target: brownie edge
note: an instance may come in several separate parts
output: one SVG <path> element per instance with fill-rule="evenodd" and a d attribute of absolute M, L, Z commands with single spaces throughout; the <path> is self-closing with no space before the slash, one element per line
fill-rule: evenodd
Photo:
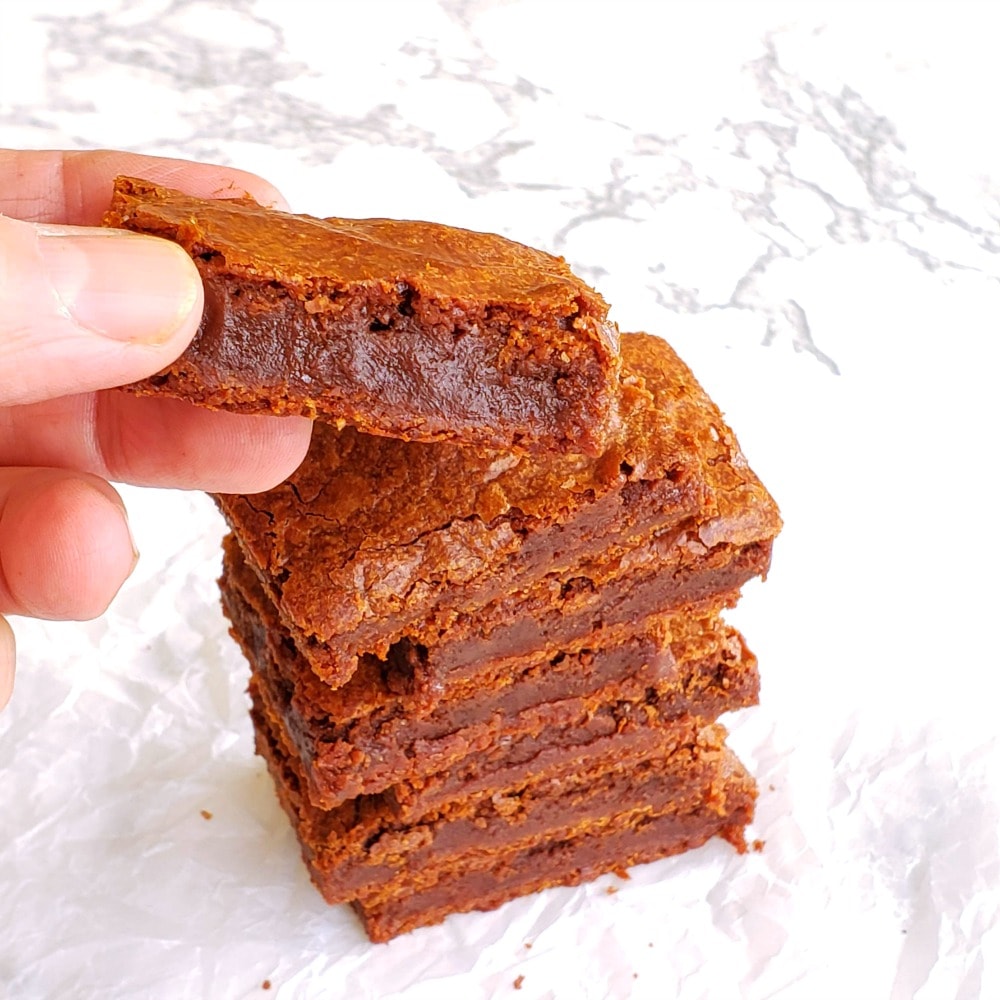
<path fill-rule="evenodd" d="M 572 274 L 564 260 L 496 236 L 421 221 L 321 219 L 264 208 L 249 198 L 202 200 L 139 179 L 119 177 L 104 225 L 164 237 L 181 245 L 193 258 L 205 284 L 206 306 L 197 336 L 181 357 L 157 375 L 128 387 L 134 393 L 178 396 L 207 407 L 258 413 L 301 414 L 403 440 L 456 442 L 484 447 L 599 453 L 613 418 L 620 359 L 618 335 L 600 295 Z"/>

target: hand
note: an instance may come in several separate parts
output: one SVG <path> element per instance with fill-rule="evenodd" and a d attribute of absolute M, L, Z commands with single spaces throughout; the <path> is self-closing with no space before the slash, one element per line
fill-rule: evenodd
<path fill-rule="evenodd" d="M 86 619 L 101 614 L 135 565 L 136 555 L 122 502 L 107 480 L 145 485 L 246 493 L 267 489 L 287 476 L 303 458 L 311 429 L 306 419 L 247 416 L 204 410 L 174 399 L 141 398 L 109 389 L 154 374 L 176 359 L 196 332 L 202 311 L 202 285 L 193 263 L 179 247 L 153 237 L 96 228 L 110 200 L 113 178 L 120 173 L 139 176 L 203 197 L 233 197 L 247 192 L 263 203 L 285 205 L 276 190 L 256 176 L 227 168 L 116 152 L 0 152 L 0 613 L 55 619 Z M 0 709 L 7 703 L 13 684 L 14 640 L 9 624 L 0 616 Z"/>

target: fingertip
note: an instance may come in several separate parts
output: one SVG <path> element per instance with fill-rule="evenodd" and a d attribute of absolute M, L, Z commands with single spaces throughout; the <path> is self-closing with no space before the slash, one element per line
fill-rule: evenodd
<path fill-rule="evenodd" d="M 40 258 L 60 309 L 87 331 L 113 341 L 156 349 L 165 356 L 149 363 L 168 363 L 176 358 L 193 338 L 201 319 L 203 303 L 203 282 L 194 262 L 180 245 L 154 236 L 118 229 L 36 224 Z"/>
<path fill-rule="evenodd" d="M 0 213 L 29 221 L 42 221 L 91 226 L 99 225 L 108 207 L 114 177 L 121 175 L 139 177 L 162 185 L 176 188 L 196 197 L 231 198 L 249 195 L 261 204 L 287 211 L 289 205 L 276 187 L 257 175 L 230 167 L 112 150 L 65 151 L 51 150 L 4 150 L 0 151 L 0 173 L 17 178 L 17 184 L 0 190 Z"/>
<path fill-rule="evenodd" d="M 0 379 L 0 405 L 18 405 L 130 383 L 156 373 L 176 359 L 195 336 L 203 313 L 204 289 L 196 265 L 178 245 L 159 238 L 112 229 L 26 223 L 0 217 L 0 368 L 7 377 Z"/>
<path fill-rule="evenodd" d="M 76 154 L 82 157 L 92 157 L 82 165 L 84 169 L 103 169 L 106 174 L 113 163 L 114 173 L 139 177 L 167 187 L 172 187 L 192 196 L 213 199 L 239 198 L 248 195 L 263 206 L 288 211 L 288 203 L 276 186 L 254 173 L 228 166 L 108 150 Z"/>
<path fill-rule="evenodd" d="M 14 634 L 7 620 L 0 615 L 0 712 L 6 707 L 10 700 L 13 690 L 14 680 L 16 647 Z"/>
<path fill-rule="evenodd" d="M 92 434 L 97 459 L 89 469 L 108 479 L 138 485 L 228 493 L 260 492 L 286 479 L 301 463 L 308 448 L 313 422 L 302 417 L 240 414 L 208 409 L 180 399 L 110 391 L 98 395 Z"/>
<path fill-rule="evenodd" d="M 9 491 L 0 526 L 0 552 L 4 579 L 8 593 L 5 610 L 45 619 L 86 620 L 102 615 L 134 567 L 138 556 L 127 522 L 124 507 L 115 490 L 96 477 L 51 470 L 25 470 L 19 482 Z"/>
<path fill-rule="evenodd" d="M 189 468 L 197 481 L 190 485 L 208 492 L 252 494 L 272 488 L 289 477 L 300 465 L 308 449 L 313 423 L 304 417 L 239 414 L 226 411 L 208 411 L 191 406 L 190 440 L 194 446 L 189 454 L 198 456 Z"/>
<path fill-rule="evenodd" d="M 289 478 L 302 463 L 308 450 L 314 421 L 304 417 L 264 417 L 250 416 L 243 419 L 258 421 L 258 425 L 253 428 L 252 440 L 256 443 L 257 454 L 255 462 L 245 464 L 242 469 L 236 470 L 235 475 L 246 479 L 235 492 L 255 493 L 270 489 Z"/>

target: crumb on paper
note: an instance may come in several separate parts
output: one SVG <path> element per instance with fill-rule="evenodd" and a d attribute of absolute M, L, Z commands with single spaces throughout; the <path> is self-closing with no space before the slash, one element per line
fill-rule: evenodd
<path fill-rule="evenodd" d="M 266 990 L 270 990 L 272 985 L 270 979 L 264 979 L 261 985 L 261 988 L 266 991 Z"/>
<path fill-rule="evenodd" d="M 213 819 L 213 813 L 210 811 L 205 809 L 201 809 L 199 814 L 207 821 Z"/>
<path fill-rule="evenodd" d="M 524 948 L 529 950 L 533 947 L 533 942 L 529 941 L 525 941 L 527 942 L 524 942 Z"/>
<path fill-rule="evenodd" d="M 759 838 L 752 841 L 751 845 L 751 849 L 756 853 L 761 853 L 763 850 L 766 842 Z"/>
<path fill-rule="evenodd" d="M 515 990 L 521 990 L 524 980 L 524 975 L 522 974 L 517 977 L 513 982 L 513 986 Z"/>
<path fill-rule="evenodd" d="M 612 885 L 607 887 L 605 891 L 607 895 L 611 895 L 616 894 L 619 890 L 617 886 Z"/>

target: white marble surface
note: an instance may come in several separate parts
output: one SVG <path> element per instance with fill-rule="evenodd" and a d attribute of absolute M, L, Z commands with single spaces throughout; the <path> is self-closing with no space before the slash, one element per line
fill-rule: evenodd
<path fill-rule="evenodd" d="M 125 490 L 143 560 L 107 618 L 83 625 L 16 622 L 21 653 L 15 700 L 0 722 L 0 994 L 10 997 L 521 997 L 974 998 L 1000 995 L 1000 746 L 997 736 L 995 449 L 1000 271 L 1000 150 L 994 109 L 1000 81 L 994 4 L 762 4 L 452 0 L 397 2 L 31 0 L 3 5 L 0 38 L 0 146 L 116 148 L 229 162 L 268 176 L 301 212 L 422 217 L 499 232 L 562 254 L 612 302 L 620 326 L 662 333 L 681 351 L 730 417 L 752 463 L 780 502 L 787 522 L 767 585 L 751 587 L 734 617 L 761 658 L 762 705 L 731 720 L 732 740 L 762 784 L 755 835 L 767 841 L 763 852 L 739 858 L 722 845 L 640 869 L 630 881 L 552 892 L 377 947 L 367 944 L 347 910 L 326 908 L 310 887 L 249 739 L 241 659 L 227 639 L 214 592 L 220 522 L 203 496 Z"/>

